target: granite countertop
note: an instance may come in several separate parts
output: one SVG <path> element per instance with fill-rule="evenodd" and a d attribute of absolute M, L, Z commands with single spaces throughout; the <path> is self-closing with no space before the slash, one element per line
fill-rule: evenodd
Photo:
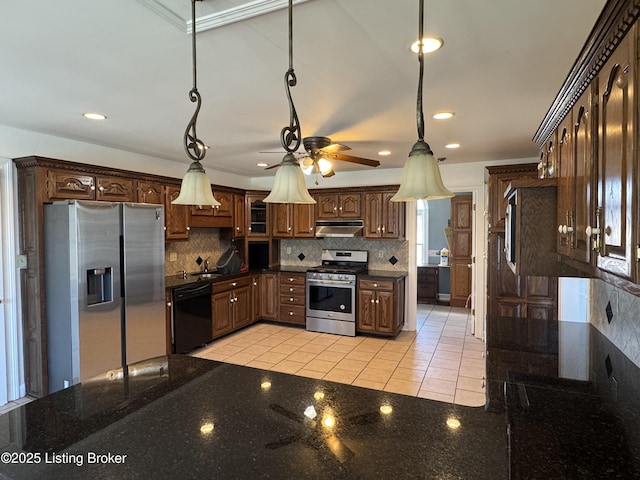
<path fill-rule="evenodd" d="M 223 274 L 210 278 L 202 277 L 197 275 L 197 272 L 190 273 L 184 278 L 182 274 L 180 274 L 165 276 L 165 288 L 172 288 L 203 282 L 211 282 L 213 283 L 241 277 L 249 275 L 253 273 L 274 272 L 307 273 L 305 272 L 313 266 L 282 265 L 284 266 L 268 268 L 270 269 L 252 270 L 235 274 Z"/>
<path fill-rule="evenodd" d="M 376 277 L 377 278 L 388 278 L 392 279 L 403 278 L 407 276 L 408 272 L 406 271 L 381 270 L 380 270 L 369 270 L 365 273 L 357 275 L 360 278 Z"/>
<path fill-rule="evenodd" d="M 117 371 L 49 395 L 0 416 L 1 447 L 0 479 L 212 478 L 221 479 L 322 479 L 416 478 L 487 479 L 640 479 L 640 369 L 591 325 L 533 319 L 487 318 L 487 406 L 474 408 L 181 355 L 163 356 L 130 366 L 129 376 Z M 446 426 L 452 418 L 460 422 L 457 430 Z"/>
<path fill-rule="evenodd" d="M 480 408 L 462 407 L 441 402 L 178 355 L 158 358 L 146 364 L 134 377 L 106 378 L 74 386 L 35 401 L 1 416 L 0 420 L 13 434 L 3 452 L 13 452 L 17 463 L 0 462 L 0 478 L 20 479 L 103 479 L 120 478 L 311 479 L 430 478 L 499 479 L 507 477 L 507 459 L 503 417 Z M 447 421 L 454 418 L 460 422 L 458 430 L 447 427 Z M 31 463 L 17 461 L 30 458 Z"/>

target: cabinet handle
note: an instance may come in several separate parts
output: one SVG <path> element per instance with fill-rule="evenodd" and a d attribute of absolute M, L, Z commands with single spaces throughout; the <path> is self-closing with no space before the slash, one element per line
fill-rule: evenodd
<path fill-rule="evenodd" d="M 333 208 L 334 213 L 335 212 L 337 211 L 337 207 L 335 205 Z"/>
<path fill-rule="evenodd" d="M 190 230 L 190 226 L 187 226 L 186 229 L 188 232 Z"/>
<path fill-rule="evenodd" d="M 289 291 L 292 292 L 294 291 L 294 288 L 292 287 L 290 287 Z"/>
<path fill-rule="evenodd" d="M 309 227 L 309 230 L 310 232 L 313 231 L 313 227 Z"/>
<path fill-rule="evenodd" d="M 238 227 L 237 225 L 236 230 L 239 231 L 240 229 L 239 225 Z"/>
<path fill-rule="evenodd" d="M 235 282 L 231 283 L 231 286 L 235 287 L 237 284 L 238 283 Z"/>
<path fill-rule="evenodd" d="M 252 227 L 250 227 L 252 226 L 248 227 L 248 231 L 252 231 Z"/>
<path fill-rule="evenodd" d="M 171 308 L 172 304 L 171 302 L 167 302 L 166 304 L 169 308 L 170 306 Z M 1 300 L 0 302 L 1 304 Z"/>
<path fill-rule="evenodd" d="M 294 301 L 294 298 L 290 297 L 289 301 L 292 302 Z"/>
<path fill-rule="evenodd" d="M 95 186 L 93 185 L 91 185 L 90 188 L 91 191 L 95 191 Z"/>
<path fill-rule="evenodd" d="M 380 226 L 378 226 L 377 229 L 378 232 L 380 232 Z"/>
<path fill-rule="evenodd" d="M 287 229 L 287 231 L 291 231 L 292 229 L 293 228 L 289 226 Z"/>
<path fill-rule="evenodd" d="M 343 207 L 341 205 L 339 208 L 340 213 L 341 212 L 343 211 Z"/>
<path fill-rule="evenodd" d="M 290 311 L 289 314 L 289 316 L 293 316 L 294 313 Z"/>
<path fill-rule="evenodd" d="M 375 303 L 378 304 L 379 304 L 379 299 L 376 299 Z"/>
<path fill-rule="evenodd" d="M 385 233 L 385 227 L 383 224 L 382 228 L 382 232 Z"/>
<path fill-rule="evenodd" d="M 102 192 L 106 189 L 102 186 L 101 185 L 98 189 Z"/>
<path fill-rule="evenodd" d="M 377 288 L 379 286 L 377 285 L 379 284 L 375 283 L 372 285 Z"/>
<path fill-rule="evenodd" d="M 371 303 L 375 303 L 375 300 L 373 299 L 371 299 Z"/>
<path fill-rule="evenodd" d="M 257 282 L 254 281 L 253 284 L 255 286 L 257 286 Z"/>
<path fill-rule="evenodd" d="M 294 278 L 290 277 L 289 280 L 291 282 L 295 281 L 294 280 Z"/>

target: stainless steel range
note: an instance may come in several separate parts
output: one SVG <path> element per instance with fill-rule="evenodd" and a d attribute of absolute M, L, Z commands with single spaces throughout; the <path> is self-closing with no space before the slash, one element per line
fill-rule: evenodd
<path fill-rule="evenodd" d="M 306 277 L 306 330 L 350 336 L 355 336 L 356 326 L 356 274 L 367 271 L 368 251 L 332 250 L 324 249 L 321 257 L 322 265 L 308 270 Z"/>

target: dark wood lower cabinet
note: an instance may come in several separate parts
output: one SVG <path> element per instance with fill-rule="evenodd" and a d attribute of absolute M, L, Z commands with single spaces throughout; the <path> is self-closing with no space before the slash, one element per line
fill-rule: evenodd
<path fill-rule="evenodd" d="M 405 278 L 390 279 L 368 278 L 359 278 L 357 290 L 357 320 L 356 331 L 363 333 L 371 333 L 389 336 L 396 336 L 404 323 L 404 296 Z"/>

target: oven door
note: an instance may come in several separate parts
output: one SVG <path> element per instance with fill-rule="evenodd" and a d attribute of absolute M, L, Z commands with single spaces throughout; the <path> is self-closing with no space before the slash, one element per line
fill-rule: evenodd
<path fill-rule="evenodd" d="M 351 282 L 328 280 L 316 280 L 308 278 L 306 286 L 306 313 L 308 317 L 325 318 L 355 322 L 355 282 Z"/>

